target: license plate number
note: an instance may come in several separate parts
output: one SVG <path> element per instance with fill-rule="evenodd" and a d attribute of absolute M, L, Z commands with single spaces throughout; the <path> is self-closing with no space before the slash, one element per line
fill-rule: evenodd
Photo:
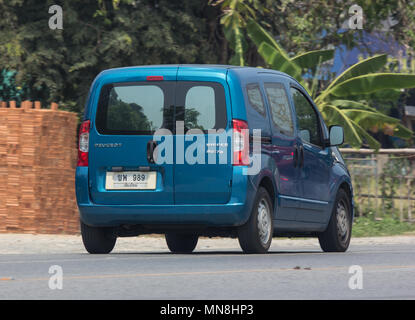
<path fill-rule="evenodd" d="M 106 175 L 106 186 L 105 186 L 107 190 L 154 190 L 156 187 L 156 172 L 126 171 L 128 172 L 107 172 Z"/>

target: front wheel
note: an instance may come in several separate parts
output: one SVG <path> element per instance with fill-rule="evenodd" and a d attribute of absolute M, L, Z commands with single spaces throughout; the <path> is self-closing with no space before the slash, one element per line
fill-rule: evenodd
<path fill-rule="evenodd" d="M 273 232 L 273 221 L 272 217 L 273 207 L 270 197 L 266 189 L 259 187 L 250 218 L 247 223 L 238 228 L 238 239 L 242 250 L 246 253 L 266 253 L 271 245 Z"/>
<path fill-rule="evenodd" d="M 166 242 L 169 249 L 172 253 L 192 253 L 195 248 L 197 244 L 198 240 L 198 235 L 192 234 L 169 233 L 168 232 L 165 236 Z"/>
<path fill-rule="evenodd" d="M 81 221 L 81 231 L 83 243 L 85 248 L 89 253 L 94 254 L 107 254 L 111 252 L 115 245 L 117 238 L 114 231 L 114 228 L 108 227 L 95 227 L 89 226 L 85 224 Z"/>
<path fill-rule="evenodd" d="M 351 237 L 352 229 L 351 201 L 349 196 L 342 188 L 338 192 L 334 205 L 332 214 L 327 229 L 319 235 L 319 242 L 321 247 L 324 252 L 344 252 L 348 249 Z"/>

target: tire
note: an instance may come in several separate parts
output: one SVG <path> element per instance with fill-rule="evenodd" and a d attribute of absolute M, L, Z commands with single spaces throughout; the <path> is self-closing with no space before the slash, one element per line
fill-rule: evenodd
<path fill-rule="evenodd" d="M 169 233 L 168 232 L 165 236 L 166 242 L 169 249 L 172 253 L 192 253 L 196 246 L 198 241 L 198 235 L 192 234 Z"/>
<path fill-rule="evenodd" d="M 272 202 L 268 193 L 265 188 L 259 187 L 249 220 L 245 224 L 238 228 L 238 237 L 239 243 L 244 253 L 254 254 L 255 253 L 266 253 L 271 245 L 273 233 L 273 221 L 272 217 L 273 207 Z"/>
<path fill-rule="evenodd" d="M 111 252 L 115 245 L 117 237 L 114 232 L 114 228 L 110 227 L 95 227 L 89 226 L 85 224 L 81 220 L 81 231 L 83 243 L 86 250 L 91 254 L 107 254 Z"/>
<path fill-rule="evenodd" d="M 327 229 L 319 235 L 319 242 L 321 247 L 324 252 L 344 252 L 348 249 L 350 242 L 352 230 L 351 201 L 349 195 L 342 189 L 340 189 L 337 194 L 330 220 Z"/>

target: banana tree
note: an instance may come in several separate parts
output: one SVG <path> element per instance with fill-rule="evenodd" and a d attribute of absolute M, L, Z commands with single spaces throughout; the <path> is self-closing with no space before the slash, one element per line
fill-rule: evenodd
<path fill-rule="evenodd" d="M 234 53 L 230 60 L 230 64 L 245 66 L 245 58 L 244 58 L 247 46 L 245 35 L 246 21 L 249 19 L 256 19 L 256 12 L 266 12 L 267 10 L 263 3 L 259 0 L 209 0 L 208 4 L 212 6 L 216 6 L 220 5 L 223 14 L 220 21 L 224 28 L 224 34 Z M 271 0 L 267 0 L 265 4 L 268 2 Z"/>
<path fill-rule="evenodd" d="M 365 102 L 352 100 L 353 97 L 388 90 L 415 88 L 415 74 L 377 73 L 387 62 L 387 55 L 379 55 L 365 59 L 347 69 L 333 80 L 329 85 L 317 94 L 316 86 L 317 76 L 313 79 L 311 89 L 303 76 L 305 70 L 318 69 L 322 62 L 332 59 L 334 54 L 334 50 L 319 50 L 303 53 L 291 58 L 271 35 L 267 32 L 253 19 L 249 19 L 246 26 L 248 35 L 257 47 L 259 53 L 269 67 L 285 72 L 300 82 L 313 97 L 317 106 L 328 124 L 342 124 L 345 132 L 345 142 L 353 147 L 360 148 L 365 141 L 372 148 L 376 149 L 380 148 L 380 143 L 367 132 L 381 130 L 386 134 L 391 135 L 408 140 L 412 138 L 413 132 L 401 125 L 399 119 L 387 116 L 370 106 Z"/>

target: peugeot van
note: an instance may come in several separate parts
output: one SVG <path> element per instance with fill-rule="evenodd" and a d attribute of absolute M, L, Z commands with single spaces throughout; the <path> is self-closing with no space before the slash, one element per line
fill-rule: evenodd
<path fill-rule="evenodd" d="M 350 175 L 337 146 L 343 144 L 343 129 L 339 126 L 327 127 L 309 94 L 295 79 L 281 72 L 258 68 L 217 65 L 155 65 L 112 69 L 101 72 L 94 81 L 90 89 L 79 134 L 78 162 L 76 170 L 76 193 L 83 242 L 88 253 L 99 254 L 111 252 L 118 237 L 127 237 L 155 233 L 164 234 L 169 250 L 174 253 L 190 253 L 195 249 L 199 237 L 236 237 L 244 253 L 267 253 L 273 237 L 317 237 L 324 252 L 343 252 L 347 250 L 351 237 L 353 216 L 353 192 Z"/>

